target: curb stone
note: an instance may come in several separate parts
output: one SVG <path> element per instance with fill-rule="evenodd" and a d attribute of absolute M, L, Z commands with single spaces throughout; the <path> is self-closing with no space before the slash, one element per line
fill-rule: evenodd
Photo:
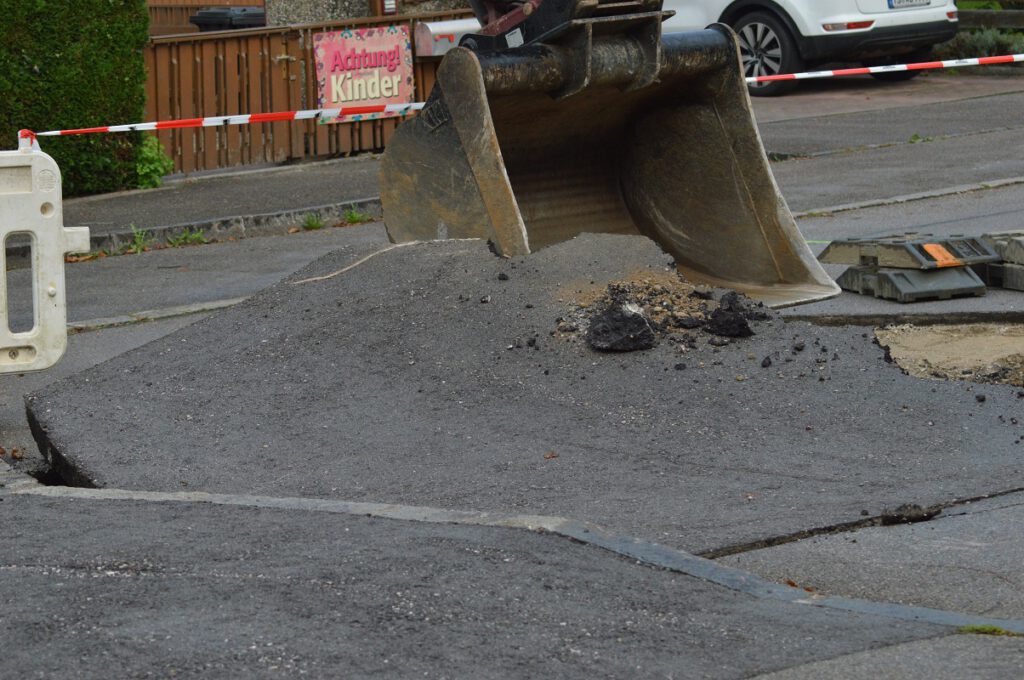
<path fill-rule="evenodd" d="M 371 221 L 379 221 L 383 215 L 379 196 L 291 210 L 249 215 L 226 216 L 203 221 L 141 228 L 137 230 L 158 243 L 167 243 L 170 238 L 178 237 L 187 230 L 202 232 L 209 241 L 222 241 L 263 236 L 285 235 L 291 227 L 301 227 L 302 221 L 311 214 L 317 216 L 326 223 L 343 220 L 346 211 L 357 211 L 368 215 Z M 134 241 L 134 232 L 130 229 L 121 228 L 111 232 L 90 235 L 90 250 L 95 251 L 103 250 L 116 251 Z M 6 248 L 8 258 L 28 258 L 31 247 L 19 245 Z"/>

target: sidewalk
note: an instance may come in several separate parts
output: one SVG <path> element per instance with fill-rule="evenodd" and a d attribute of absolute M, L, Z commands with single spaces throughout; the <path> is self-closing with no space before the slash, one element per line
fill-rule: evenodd
<path fill-rule="evenodd" d="M 362 156 L 352 158 L 266 169 L 252 169 L 193 178 L 177 179 L 158 189 L 132 191 L 66 200 L 63 205 L 65 226 L 90 226 L 93 248 L 113 250 L 132 239 L 132 228 L 148 231 L 157 241 L 179 233 L 186 228 L 203 231 L 208 238 L 217 240 L 286 233 L 288 228 L 301 225 L 308 215 L 315 214 L 328 225 L 344 219 L 346 211 L 351 210 L 372 217 L 380 216 L 377 157 Z"/>

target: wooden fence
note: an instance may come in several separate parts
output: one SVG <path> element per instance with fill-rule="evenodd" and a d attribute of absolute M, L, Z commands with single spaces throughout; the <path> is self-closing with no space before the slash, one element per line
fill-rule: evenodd
<path fill-rule="evenodd" d="M 412 34 L 414 20 L 436 20 L 467 17 L 468 12 L 428 15 L 377 17 L 339 23 L 210 32 L 152 38 L 145 52 L 147 71 L 147 120 L 175 119 L 318 108 L 318 94 L 312 46 L 313 33 L 363 26 L 407 24 Z M 175 171 L 185 173 L 254 164 L 277 163 L 382 150 L 399 121 L 393 118 L 353 123 L 318 124 L 314 121 L 276 122 L 242 126 L 164 130 L 157 136 L 175 163 Z M 433 86 L 436 60 L 414 62 L 415 100 L 422 101 Z"/>

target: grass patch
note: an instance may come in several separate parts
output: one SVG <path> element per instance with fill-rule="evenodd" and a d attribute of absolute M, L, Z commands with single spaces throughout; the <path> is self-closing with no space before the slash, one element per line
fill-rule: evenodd
<path fill-rule="evenodd" d="M 131 224 L 132 238 L 131 242 L 123 246 L 121 250 L 121 254 L 139 254 L 150 250 L 154 241 L 153 236 L 144 230 L 137 228 L 135 224 Z"/>
<path fill-rule="evenodd" d="M 1011 637 L 1024 637 L 1024 633 L 1019 633 L 996 626 L 992 625 L 971 625 L 962 627 L 957 632 L 964 634 L 985 635 Z"/>
<path fill-rule="evenodd" d="M 319 215 L 312 213 L 306 215 L 301 225 L 304 230 L 319 230 L 325 226 L 325 222 Z"/>
<path fill-rule="evenodd" d="M 346 223 L 351 224 L 357 224 L 367 222 L 372 219 L 370 215 L 354 208 L 344 210 L 343 217 Z"/>
<path fill-rule="evenodd" d="M 171 247 L 179 247 L 195 245 L 201 245 L 209 243 L 203 230 L 199 229 L 192 230 L 191 228 L 187 228 L 182 232 L 175 236 L 171 236 L 167 238 L 167 244 Z"/>

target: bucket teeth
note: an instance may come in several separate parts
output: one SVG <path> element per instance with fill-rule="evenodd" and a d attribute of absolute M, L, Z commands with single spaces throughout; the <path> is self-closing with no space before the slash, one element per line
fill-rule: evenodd
<path fill-rule="evenodd" d="M 663 36 L 656 50 L 630 34 L 587 35 L 586 74 L 581 87 L 581 57 L 571 41 L 482 54 L 458 47 L 448 53 L 439 68 L 435 88 L 421 115 L 399 126 L 382 159 L 382 201 L 389 237 L 395 242 L 447 238 L 487 238 L 502 255 L 515 256 L 589 232 L 644 234 L 659 243 L 691 278 L 742 291 L 776 307 L 832 297 L 839 290 L 814 259 L 777 188 L 753 120 L 734 37 L 726 27 Z"/>

